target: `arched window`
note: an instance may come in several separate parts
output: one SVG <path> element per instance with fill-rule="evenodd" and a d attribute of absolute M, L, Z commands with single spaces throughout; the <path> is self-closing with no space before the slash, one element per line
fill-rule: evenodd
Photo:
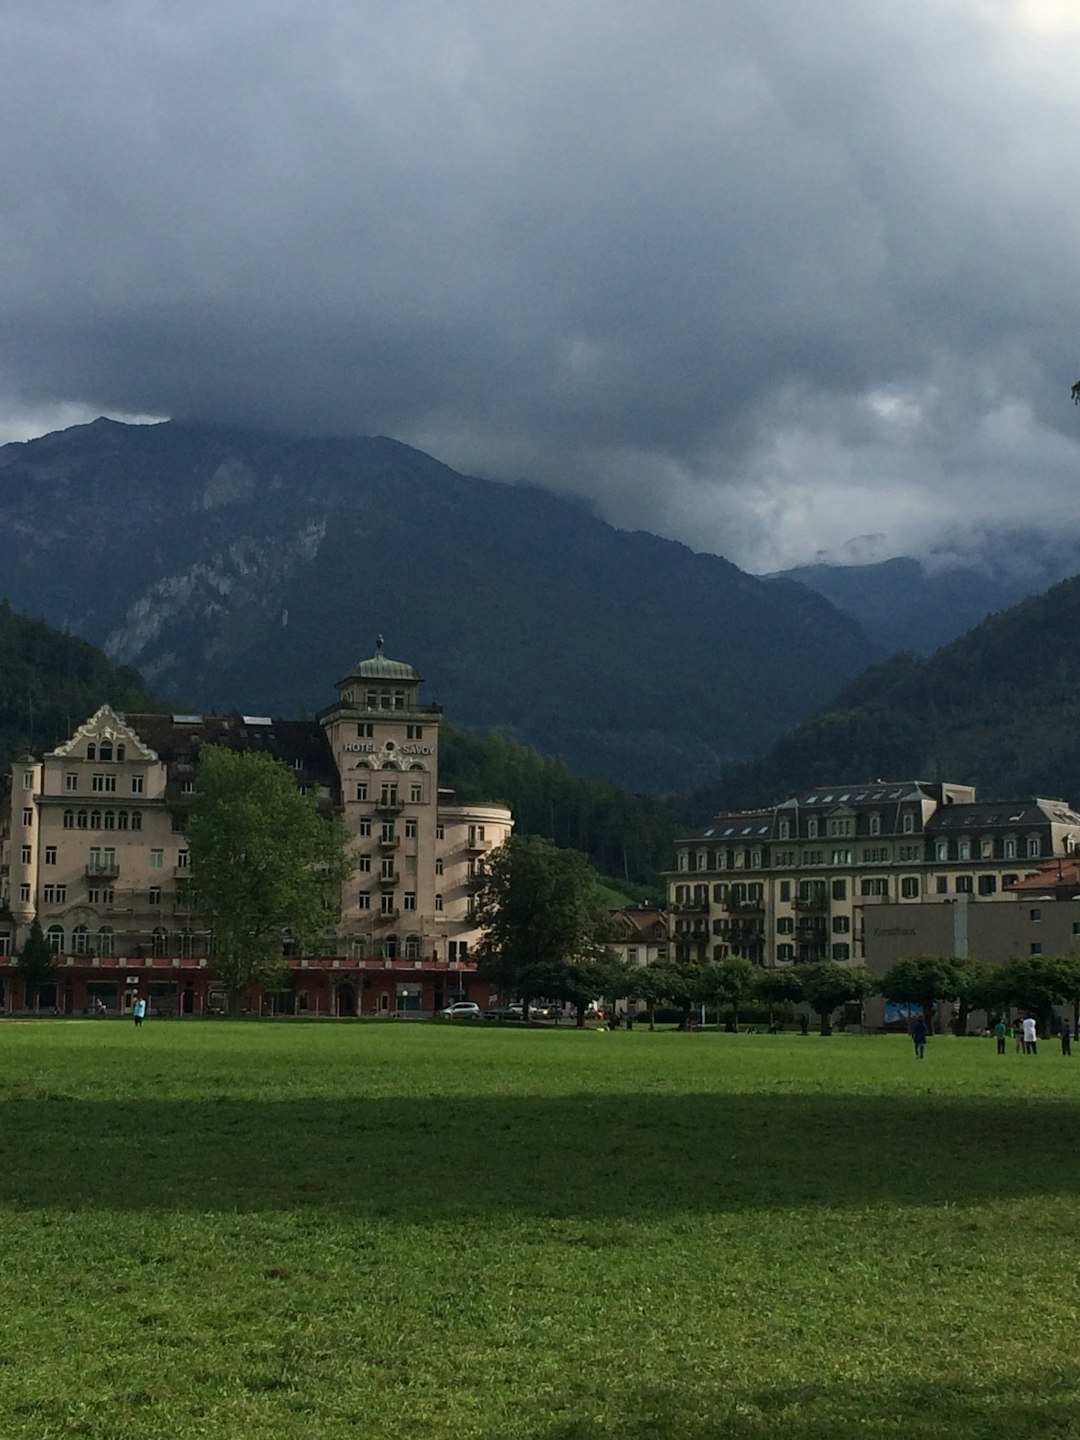
<path fill-rule="evenodd" d="M 64 931 L 62 926 L 57 925 L 53 925 L 48 928 L 46 937 L 49 945 L 50 953 L 54 955 L 61 955 L 64 950 Z"/>
<path fill-rule="evenodd" d="M 72 934 L 72 950 L 75 955 L 82 955 L 89 953 L 90 947 L 90 937 L 88 927 L 84 925 L 79 925 L 74 927 Z"/>
<path fill-rule="evenodd" d="M 101 812 L 95 809 L 90 811 L 89 821 L 90 825 L 90 829 L 95 830 L 101 829 Z"/>
<path fill-rule="evenodd" d="M 179 934 L 178 938 L 179 954 L 182 958 L 189 958 L 193 956 L 194 952 L 194 933 L 189 929 L 183 929 Z"/>
<path fill-rule="evenodd" d="M 398 939 L 396 935 L 388 935 L 383 943 L 382 950 L 382 957 L 385 959 L 396 959 L 398 955 Z"/>
<path fill-rule="evenodd" d="M 131 813 L 131 830 L 136 831 L 141 830 L 142 826 L 142 814 L 140 810 L 133 810 Z"/>
<path fill-rule="evenodd" d="M 126 752 L 124 743 L 119 743 L 116 748 L 116 760 L 119 762 L 124 761 Z"/>
<path fill-rule="evenodd" d="M 103 828 L 107 830 L 112 830 L 116 828 L 116 816 L 114 811 L 110 810 L 103 811 Z"/>
<path fill-rule="evenodd" d="M 351 958 L 358 960 L 362 960 L 366 958 L 367 948 L 367 940 L 363 937 L 353 937 L 350 943 L 350 948 Z"/>
<path fill-rule="evenodd" d="M 151 939 L 152 943 L 152 955 L 156 958 L 164 957 L 167 953 L 168 947 L 168 933 L 166 929 L 162 927 L 158 927 L 153 931 Z"/>
<path fill-rule="evenodd" d="M 92 742 L 88 744 L 86 754 L 87 760 L 92 761 L 96 759 L 96 744 Z"/>
<path fill-rule="evenodd" d="M 129 817 L 126 811 L 122 810 L 117 813 L 117 829 L 122 830 L 127 830 L 129 825 Z"/>
<path fill-rule="evenodd" d="M 421 937 L 416 934 L 409 934 L 405 940 L 405 958 L 412 960 L 416 960 L 421 958 Z"/>
<path fill-rule="evenodd" d="M 414 762 L 409 765 L 409 771 L 419 771 L 423 772 L 425 769 L 424 765 L 418 762 Z"/>
<path fill-rule="evenodd" d="M 63 828 L 67 829 L 74 828 L 75 824 L 75 811 L 69 808 L 64 810 L 63 815 Z"/>
<path fill-rule="evenodd" d="M 76 822 L 77 828 L 84 829 L 88 828 L 88 812 L 84 809 L 80 809 L 77 813 Z"/>
<path fill-rule="evenodd" d="M 113 757 L 113 750 L 112 743 L 108 741 L 103 741 L 100 746 L 98 758 L 102 761 L 111 761 Z"/>
<path fill-rule="evenodd" d="M 114 931 L 112 926 L 104 926 L 99 929 L 97 937 L 97 952 L 99 956 L 110 957 L 114 956 Z"/>

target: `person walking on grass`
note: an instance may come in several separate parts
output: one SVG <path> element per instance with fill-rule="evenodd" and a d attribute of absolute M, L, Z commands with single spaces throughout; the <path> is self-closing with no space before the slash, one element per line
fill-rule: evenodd
<path fill-rule="evenodd" d="M 1024 1038 L 1023 1021 L 1022 1017 L 1018 1016 L 1015 1021 L 1013 1027 L 1015 1042 L 1015 1052 L 1018 1054 L 1024 1054 Z"/>
<path fill-rule="evenodd" d="M 1023 1033 L 1023 1044 L 1024 1054 L 1037 1055 L 1037 1028 L 1035 1019 L 1029 1015 L 1024 1018 L 1022 1027 Z"/>
<path fill-rule="evenodd" d="M 921 1014 L 916 1020 L 911 1031 L 916 1058 L 922 1060 L 925 1056 L 925 1049 L 928 1036 L 928 1027 L 924 1018 Z"/>
<path fill-rule="evenodd" d="M 1006 1045 L 1007 1027 L 1003 1018 L 999 1018 L 993 1029 L 993 1033 L 996 1039 L 997 1054 L 1002 1055 L 1006 1054 Z"/>
<path fill-rule="evenodd" d="M 135 1028 L 141 1028 L 146 1012 L 146 1000 L 140 996 L 135 1002 L 133 1012 Z"/>
<path fill-rule="evenodd" d="M 1071 1042 L 1072 1034 L 1070 1021 L 1066 1018 L 1062 1020 L 1060 1032 L 1061 1051 L 1064 1056 L 1071 1056 Z"/>

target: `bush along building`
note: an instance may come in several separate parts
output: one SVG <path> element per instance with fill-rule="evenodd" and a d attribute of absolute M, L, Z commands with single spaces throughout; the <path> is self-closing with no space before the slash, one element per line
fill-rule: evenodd
<path fill-rule="evenodd" d="M 896 914 L 904 907 L 1017 900 L 1015 886 L 1051 860 L 1072 855 L 1080 842 L 1080 816 L 1060 799 L 978 802 L 973 787 L 947 783 L 878 781 L 872 784 L 817 786 L 768 809 L 717 816 L 708 826 L 677 841 L 675 870 L 668 875 L 671 944 L 676 962 L 706 961 L 738 953 L 763 966 L 826 961 L 872 961 L 872 937 L 882 929 L 897 928 Z M 871 917 L 889 906 L 890 927 L 873 924 Z"/>
<path fill-rule="evenodd" d="M 195 796 L 197 756 L 207 743 L 268 753 L 293 770 L 297 784 L 340 810 L 354 839 L 356 870 L 344 889 L 338 924 L 322 936 L 317 954 L 299 954 L 294 938 L 282 936 L 287 981 L 279 992 L 250 994 L 248 1008 L 260 1013 L 414 1015 L 433 1012 L 458 999 L 490 1000 L 475 974 L 472 897 L 487 854 L 511 834 L 512 814 L 500 805 L 458 805 L 452 792 L 439 789 L 440 706 L 420 704 L 421 677 L 411 665 L 384 656 L 381 637 L 375 655 L 354 667 L 337 683 L 338 699 L 312 721 L 277 721 L 264 716 L 122 715 L 103 705 L 64 744 L 16 761 L 0 809 L 0 1005 L 9 1012 L 35 1009 L 65 1013 L 128 1012 L 141 995 L 158 1014 L 201 1015 L 223 1009 L 224 996 L 213 975 L 213 938 L 193 906 L 185 826 Z M 54 977 L 45 984 L 23 986 L 14 959 L 35 917 L 40 922 L 55 962 Z"/>

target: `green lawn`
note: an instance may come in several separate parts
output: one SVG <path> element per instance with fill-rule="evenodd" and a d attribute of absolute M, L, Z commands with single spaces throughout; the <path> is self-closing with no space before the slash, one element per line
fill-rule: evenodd
<path fill-rule="evenodd" d="M 0 1022 L 0 1435 L 5 1440 L 137 1440 L 429 1437 L 494 1440 L 698 1440 L 781 1435 L 796 1440 L 1080 1435 L 1080 1142 L 1080 1056 L 996 1057 L 992 1041 L 933 1039 L 921 1065 L 904 1039 L 480 1030 L 423 1025 L 159 1023 Z"/>

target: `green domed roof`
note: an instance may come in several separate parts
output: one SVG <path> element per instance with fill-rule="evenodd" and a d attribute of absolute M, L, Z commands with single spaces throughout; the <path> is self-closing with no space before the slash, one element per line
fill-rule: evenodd
<path fill-rule="evenodd" d="M 421 683 L 422 678 L 415 668 L 406 662 L 390 659 L 383 654 L 383 639 L 379 635 L 375 655 L 368 659 L 359 662 L 349 671 L 343 680 L 362 679 L 368 680 L 373 679 Z"/>

